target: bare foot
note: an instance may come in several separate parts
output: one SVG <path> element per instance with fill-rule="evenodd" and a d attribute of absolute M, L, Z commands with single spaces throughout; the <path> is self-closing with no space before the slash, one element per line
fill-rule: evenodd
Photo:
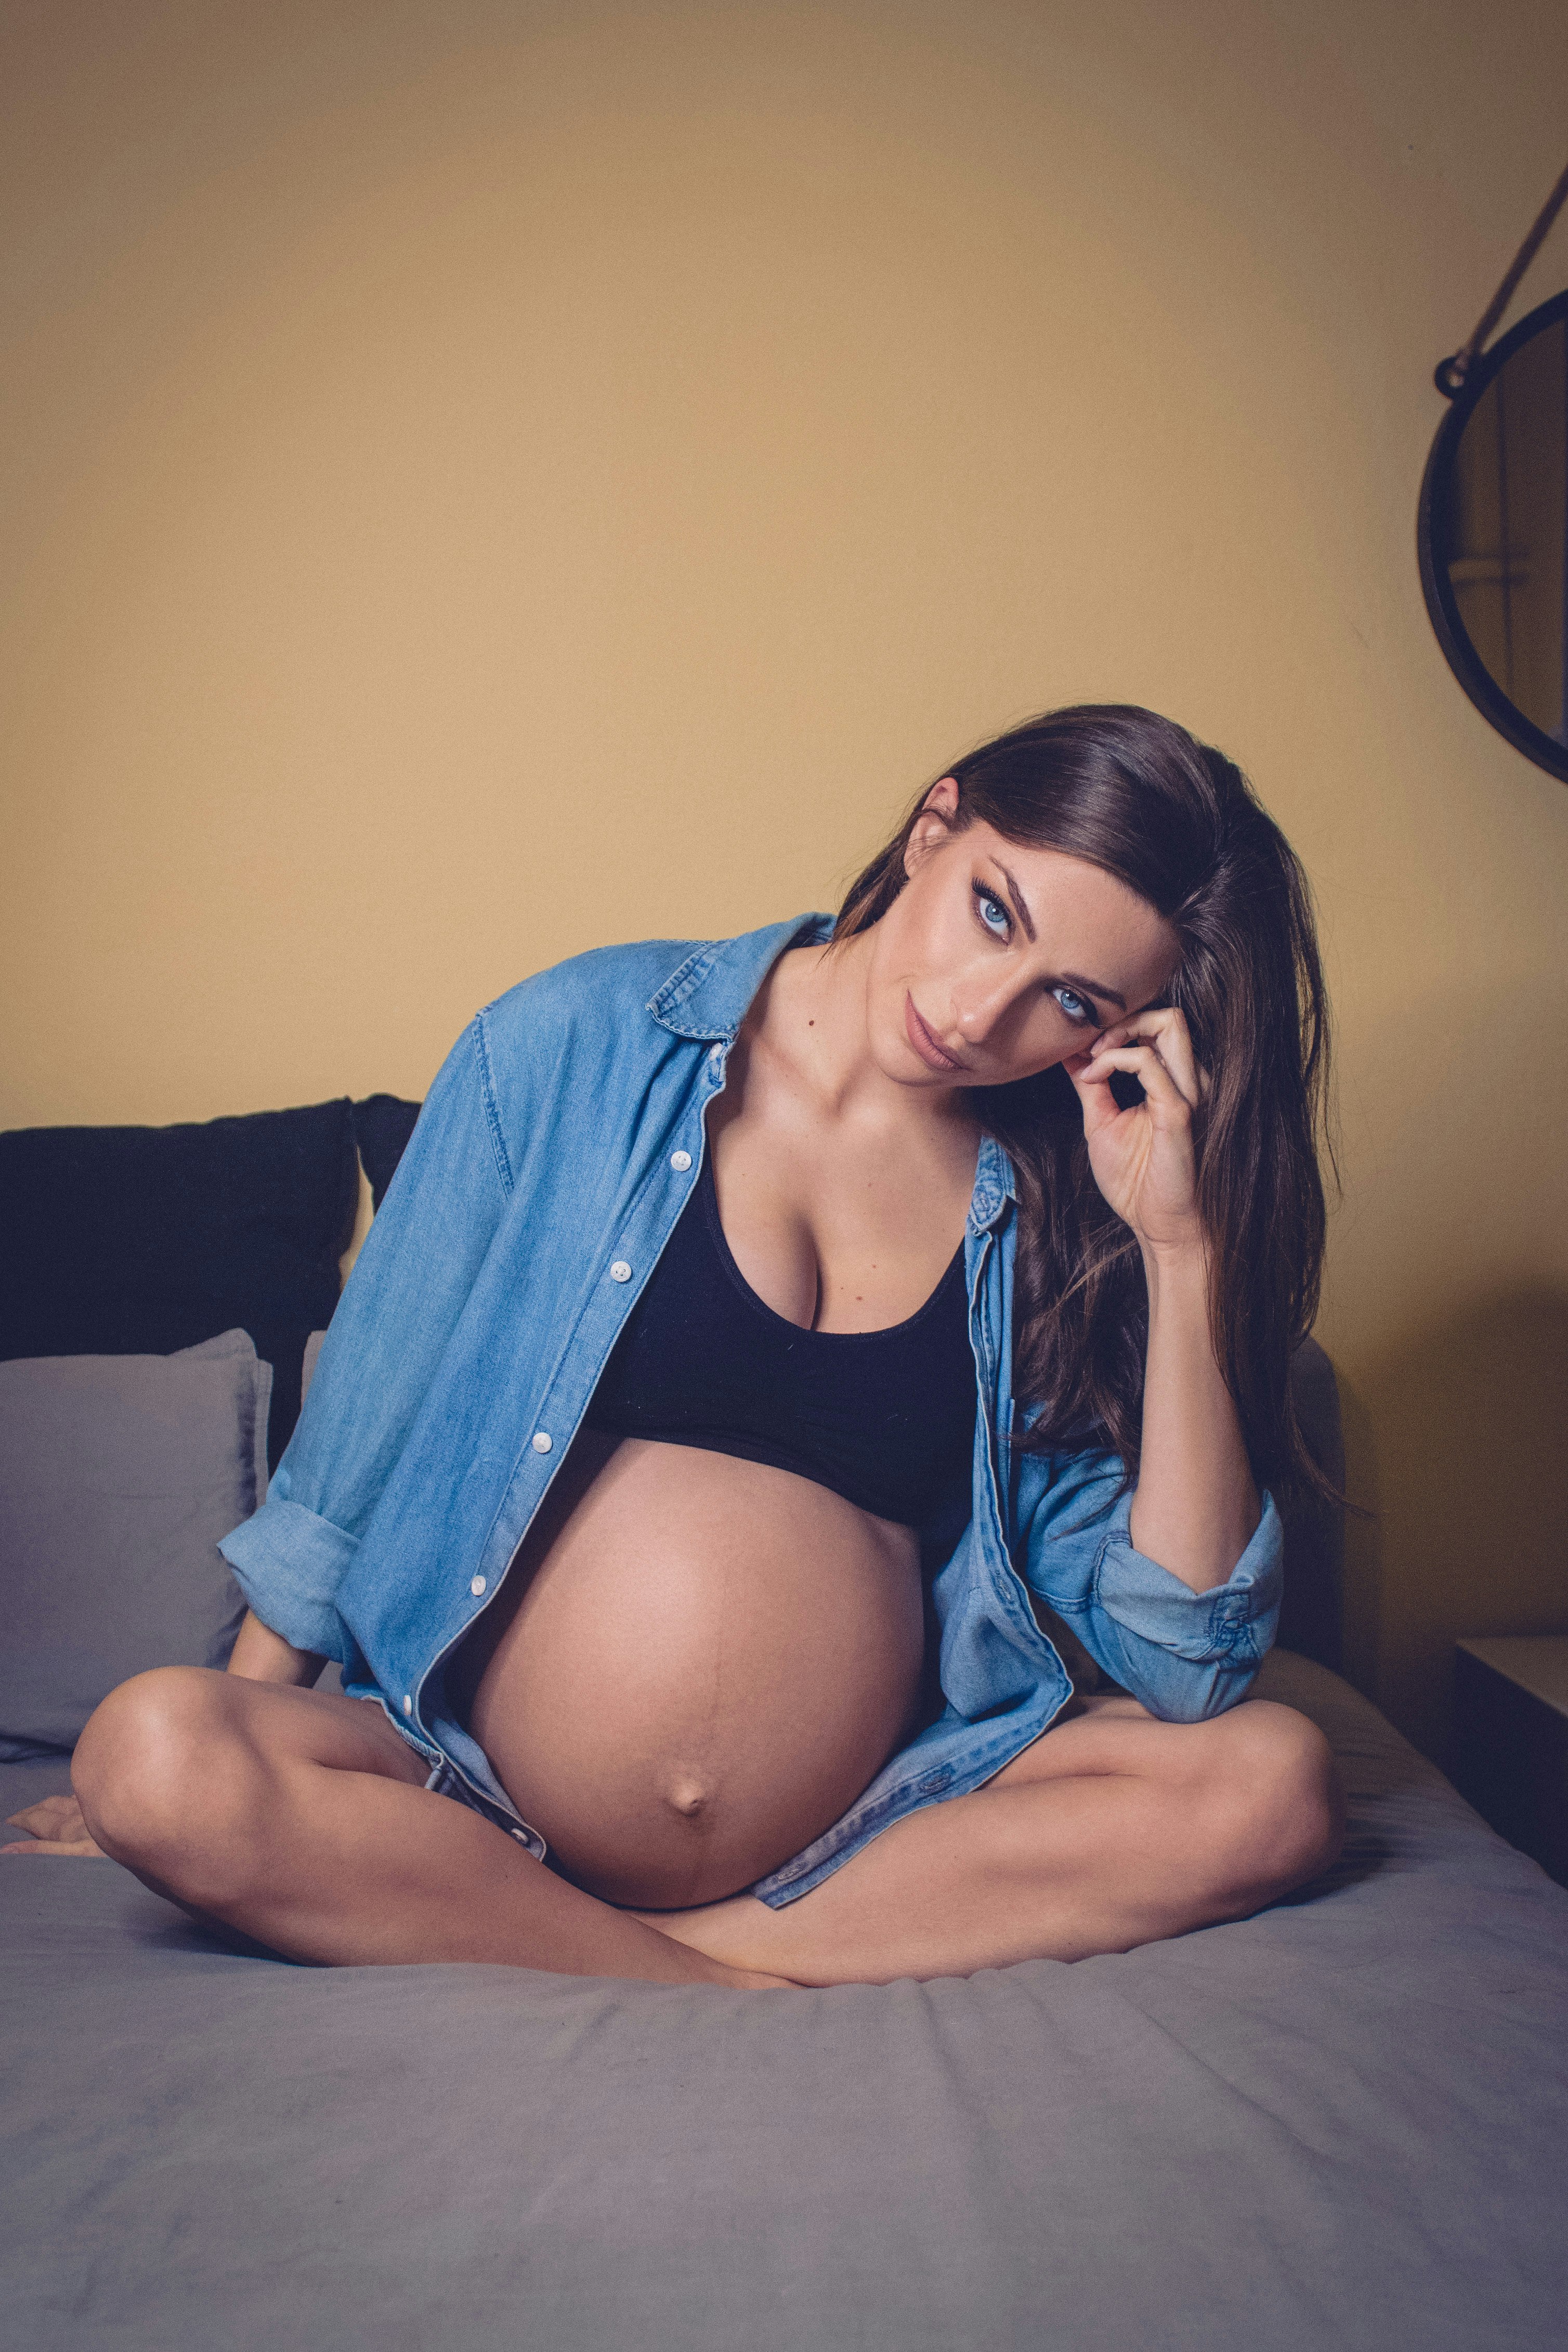
<path fill-rule="evenodd" d="M 0 1846 L 0 1854 L 49 1854 L 103 1858 L 102 1852 L 90 1837 L 75 1795 L 68 1793 L 47 1797 L 9 1817 L 8 1824 L 28 1832 L 25 1839 Z"/>
<path fill-rule="evenodd" d="M 800 1989 L 799 1981 L 745 1964 L 768 1956 L 764 1935 L 773 1922 L 773 1915 L 755 1898 L 743 1894 L 689 1909 L 676 1911 L 631 1910 L 630 1915 L 726 1969 L 734 1983 L 758 1989 L 784 1988 Z"/>

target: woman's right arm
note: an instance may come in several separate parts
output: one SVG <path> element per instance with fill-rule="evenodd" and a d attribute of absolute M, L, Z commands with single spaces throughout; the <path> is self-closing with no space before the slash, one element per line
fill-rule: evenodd
<path fill-rule="evenodd" d="M 506 1210 L 509 1192 L 491 1124 L 483 1028 L 478 1021 L 464 1034 L 438 1072 L 330 1325 L 302 1412 L 259 1508 L 219 1543 L 258 1623 L 255 1636 L 243 1630 L 231 1669 L 244 1675 L 259 1658 L 261 1680 L 303 1681 L 309 1656 L 347 1659 L 353 1654 L 336 1609 L 337 1591 L 424 1402 Z"/>
<path fill-rule="evenodd" d="M 315 1683 L 326 1661 L 321 1655 L 292 1646 L 247 1610 L 227 1664 L 227 1672 L 254 1681 L 307 1687 Z"/>

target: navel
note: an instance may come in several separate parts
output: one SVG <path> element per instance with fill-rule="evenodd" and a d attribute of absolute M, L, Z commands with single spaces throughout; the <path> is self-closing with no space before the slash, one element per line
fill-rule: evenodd
<path fill-rule="evenodd" d="M 700 1782 L 687 1774 L 673 1779 L 667 1791 L 667 1801 L 674 1810 L 687 1819 L 694 1821 L 704 1812 L 708 1801 L 708 1792 Z"/>

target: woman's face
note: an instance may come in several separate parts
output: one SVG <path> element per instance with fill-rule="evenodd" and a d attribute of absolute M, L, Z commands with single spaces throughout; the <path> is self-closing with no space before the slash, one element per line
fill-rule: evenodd
<path fill-rule="evenodd" d="M 958 786 L 947 777 L 930 793 L 906 850 L 907 887 L 870 932 L 868 1005 L 871 1048 L 885 1074 L 900 1082 L 935 1088 L 1005 1085 L 1088 1051 L 1100 1033 L 1160 997 L 1175 971 L 1179 947 L 1171 925 L 1130 888 L 1094 865 L 1055 850 L 1018 845 L 979 821 L 956 833 L 943 822 L 958 806 Z"/>

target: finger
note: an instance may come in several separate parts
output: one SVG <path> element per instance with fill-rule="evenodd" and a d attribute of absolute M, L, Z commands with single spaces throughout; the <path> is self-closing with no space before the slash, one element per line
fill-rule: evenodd
<path fill-rule="evenodd" d="M 68 1822 L 82 1823 L 79 1802 L 73 1795 L 59 1794 L 40 1800 L 8 1818 L 8 1825 L 23 1828 L 36 1836 L 44 1834 Z"/>
<path fill-rule="evenodd" d="M 1082 1106 L 1085 1137 L 1090 1137 L 1123 1115 L 1107 1084 L 1093 1082 L 1087 1074 L 1091 1056 L 1088 1053 L 1066 1058 L 1063 1065 Z"/>
<path fill-rule="evenodd" d="M 1137 1016 L 1103 1033 L 1092 1050 L 1096 1055 L 1127 1046 L 1144 1045 L 1153 1051 L 1172 1075 L 1180 1090 L 1194 1104 L 1200 1097 L 1198 1074 L 1188 1034 L 1178 1015 L 1163 1013 Z"/>
<path fill-rule="evenodd" d="M 1208 1081 L 1186 1052 L 1178 1055 L 1173 1044 L 1131 1038 L 1124 1045 L 1112 1046 L 1095 1056 L 1095 1067 L 1113 1053 L 1140 1049 L 1152 1056 L 1152 1066 L 1165 1074 L 1190 1111 L 1195 1111 L 1206 1096 Z M 1135 1073 L 1142 1077 L 1143 1069 L 1139 1065 Z M 1110 1067 L 1125 1066 L 1111 1063 Z"/>
<path fill-rule="evenodd" d="M 72 1842 L 41 1839 L 31 1839 L 0 1847 L 0 1856 L 38 1854 L 104 1859 L 103 1851 L 90 1841 Z"/>
<path fill-rule="evenodd" d="M 1195 1108 L 1207 1096 L 1209 1080 L 1197 1066 L 1187 1024 L 1182 1013 L 1174 1008 L 1156 1008 L 1110 1027 L 1097 1042 L 1094 1051 L 1138 1043 L 1152 1044 L 1184 1097 Z"/>
<path fill-rule="evenodd" d="M 1109 1077 L 1117 1071 L 1137 1076 L 1151 1105 L 1163 1112 L 1189 1117 L 1195 1106 L 1178 1085 L 1165 1062 L 1152 1045 L 1127 1045 L 1096 1053 L 1078 1083 L 1080 1087 L 1099 1087 L 1109 1093 Z"/>

